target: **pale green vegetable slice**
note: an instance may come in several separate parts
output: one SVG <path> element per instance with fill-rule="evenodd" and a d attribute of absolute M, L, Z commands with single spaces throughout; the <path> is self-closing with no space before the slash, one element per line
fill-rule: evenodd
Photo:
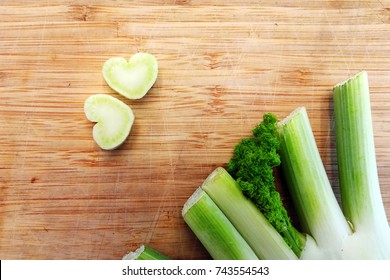
<path fill-rule="evenodd" d="M 168 260 L 172 259 L 147 245 L 143 244 L 133 252 L 130 252 L 124 256 L 123 256 L 122 260 Z"/>
<path fill-rule="evenodd" d="M 97 94 L 89 97 L 85 100 L 84 107 L 84 111 L 87 118 L 89 120 L 96 123 L 93 128 L 93 137 L 95 141 L 102 149 L 109 150 L 114 149 L 121 145 L 127 138 L 131 130 L 135 118 L 132 109 L 127 105 L 118 99 L 106 94 Z"/>
<path fill-rule="evenodd" d="M 182 212 L 182 215 L 185 221 L 210 254 L 213 259 L 218 260 L 243 260 L 258 259 L 256 255 L 237 230 L 204 190 L 198 188 L 191 196 L 184 205 Z"/>
<path fill-rule="evenodd" d="M 128 61 L 122 57 L 114 57 L 109 59 L 104 63 L 102 71 L 104 79 L 111 88 L 118 93 L 130 99 L 139 99 L 146 95 L 157 79 L 158 71 L 158 66 L 157 59 L 151 54 L 139 52 L 133 55 Z"/>

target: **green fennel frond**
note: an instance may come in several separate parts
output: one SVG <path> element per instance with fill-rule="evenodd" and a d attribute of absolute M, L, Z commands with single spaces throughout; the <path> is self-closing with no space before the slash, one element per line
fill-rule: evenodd
<path fill-rule="evenodd" d="M 263 115 L 263 121 L 254 128 L 252 138 L 244 138 L 234 149 L 233 157 L 228 163 L 227 170 L 237 182 L 242 190 L 244 195 L 251 199 L 267 219 L 283 237 L 286 242 L 299 257 L 304 245 L 304 239 L 300 233 L 293 227 L 287 211 L 284 206 L 279 193 L 276 189 L 273 169 L 280 165 L 280 159 L 279 152 L 280 141 L 276 135 L 277 125 L 277 117 L 271 113 Z"/>

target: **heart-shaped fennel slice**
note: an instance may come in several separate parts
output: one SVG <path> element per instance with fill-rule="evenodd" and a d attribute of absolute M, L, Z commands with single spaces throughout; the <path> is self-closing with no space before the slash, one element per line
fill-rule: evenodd
<path fill-rule="evenodd" d="M 116 148 L 122 144 L 127 138 L 131 130 L 135 118 L 132 109 L 126 104 L 116 98 L 106 94 L 96 94 L 86 98 L 84 105 L 84 111 L 87 118 L 89 120 L 96 123 L 93 128 L 93 137 L 96 143 L 104 150 L 111 150 Z"/>
<path fill-rule="evenodd" d="M 140 99 L 147 93 L 156 81 L 158 73 L 158 64 L 154 55 L 140 52 L 133 55 L 128 61 L 122 57 L 116 57 L 108 59 L 104 64 L 102 72 L 105 80 L 112 89 L 118 93 L 130 99 Z"/>

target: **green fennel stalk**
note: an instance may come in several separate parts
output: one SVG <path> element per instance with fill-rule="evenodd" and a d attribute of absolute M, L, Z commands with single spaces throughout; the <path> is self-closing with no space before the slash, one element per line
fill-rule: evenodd
<path fill-rule="evenodd" d="M 237 182 L 233 178 L 224 168 L 218 167 L 210 174 L 204 182 L 201 187 L 209 196 L 221 210 L 239 232 L 253 250 L 259 259 L 297 259 L 297 257 L 278 232 L 256 206 L 253 201 L 245 197 Z"/>
<path fill-rule="evenodd" d="M 185 203 L 182 210 L 182 215 L 185 221 L 210 254 L 213 259 L 220 260 L 254 260 L 258 258 L 252 249 L 230 221 L 210 197 L 202 188 L 198 188 Z"/>
<path fill-rule="evenodd" d="M 301 258 L 330 259 L 337 259 L 341 258 L 341 249 L 344 238 L 351 233 L 348 223 L 345 219 L 334 194 L 320 156 L 305 107 L 300 107 L 295 110 L 286 118 L 279 123 L 278 133 L 281 141 L 280 151 L 281 161 L 281 166 L 303 231 L 313 238 L 312 242 L 307 243 L 303 252 Z"/>
<path fill-rule="evenodd" d="M 373 259 L 382 258 L 390 258 L 390 231 L 381 195 L 377 169 L 370 103 L 370 98 L 367 72 L 363 71 L 334 87 L 334 108 L 336 131 L 336 146 L 340 186 L 343 212 L 352 225 L 354 233 L 350 238 L 346 239 L 343 254 L 345 258 Z"/>

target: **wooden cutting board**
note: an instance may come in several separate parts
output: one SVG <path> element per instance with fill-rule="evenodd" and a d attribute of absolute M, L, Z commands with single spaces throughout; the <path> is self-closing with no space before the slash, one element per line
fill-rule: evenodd
<path fill-rule="evenodd" d="M 361 70 L 367 70 L 369 75 L 378 167 L 384 203 L 390 220 L 390 113 L 390 1 L 292 1 L 288 0 L 272 1 L 244 0 L 222 1 L 204 0 L 102 1 L 34 1 L 2 0 L 0 6 L 0 204 L 0 259 L 118 259 L 144 242 L 175 259 L 202 259 L 210 257 L 183 221 L 181 211 L 183 204 L 214 168 L 225 165 L 231 155 L 233 147 L 241 138 L 249 135 L 264 113 L 272 112 L 282 119 L 298 106 L 306 106 L 323 161 L 338 198 L 331 87 Z M 110 152 L 101 150 L 92 139 L 92 124 L 84 117 L 83 102 L 89 95 L 104 92 L 120 99 L 133 108 L 136 119 L 131 135 L 119 149 Z M 126 100 L 111 90 L 102 79 L 101 70 L 103 62 L 113 56 L 129 57 L 139 50 L 155 54 L 159 63 L 159 76 L 155 85 L 145 98 L 135 101 Z"/>

